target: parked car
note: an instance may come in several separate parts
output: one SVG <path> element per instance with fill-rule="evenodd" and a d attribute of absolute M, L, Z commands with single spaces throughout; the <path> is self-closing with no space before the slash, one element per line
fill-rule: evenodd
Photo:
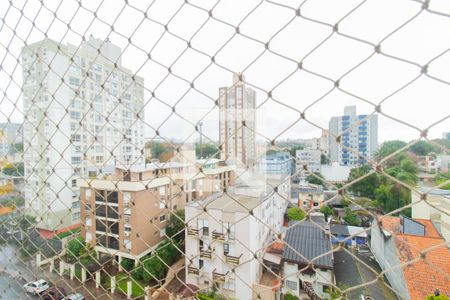
<path fill-rule="evenodd" d="M 22 287 L 24 288 L 26 292 L 36 295 L 43 293 L 45 291 L 51 287 L 49 285 L 45 280 L 41 279 L 36 281 L 27 283 Z"/>
<path fill-rule="evenodd" d="M 64 300 L 85 300 L 85 298 L 82 294 L 78 293 L 74 294 L 72 294 L 65 297 Z"/>
<path fill-rule="evenodd" d="M 60 300 L 64 299 L 67 294 L 64 288 L 60 287 L 51 287 L 41 294 L 42 299 L 45 300 Z"/>

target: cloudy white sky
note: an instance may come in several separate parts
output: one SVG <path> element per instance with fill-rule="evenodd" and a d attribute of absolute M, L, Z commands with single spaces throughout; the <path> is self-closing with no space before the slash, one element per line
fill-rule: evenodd
<path fill-rule="evenodd" d="M 43 1 L 44 6 L 37 0 L 15 0 L 12 7 L 8 1 L 0 1 L 0 72 L 1 106 L 0 121 L 23 119 L 20 91 L 21 69 L 16 60 L 25 41 L 29 44 L 47 37 L 61 42 L 80 45 L 82 36 L 92 35 L 102 39 L 108 38 L 123 49 L 122 64 L 144 78 L 146 90 L 145 120 L 148 125 L 147 136 L 154 136 L 153 128 L 159 128 L 163 138 L 185 139 L 193 132 L 193 127 L 171 112 L 174 104 L 177 112 L 194 124 L 213 107 L 219 87 L 231 85 L 231 72 L 243 72 L 247 82 L 257 90 L 257 133 L 271 139 L 284 132 L 279 138 L 308 138 L 321 135 L 319 127 L 327 128 L 330 117 L 342 114 L 345 105 L 356 105 L 359 113 L 369 114 L 374 112 L 374 104 L 381 104 L 381 110 L 388 115 L 422 129 L 444 120 L 430 129 L 429 137 L 441 137 L 443 131 L 450 131 L 450 13 L 450 2 L 445 0 L 430 0 L 429 10 L 421 10 L 421 1 L 401 0 L 308 0 L 304 1 L 288 0 L 259 1 L 253 0 L 126 1 L 81 1 L 66 0 L 62 1 Z M 416 130 L 380 114 L 379 119 L 379 140 L 400 139 L 408 140 L 420 137 Z M 218 115 L 216 110 L 206 115 L 203 132 L 214 140 L 218 137 Z M 307 120 L 318 126 L 314 126 L 302 120 L 298 121 L 300 111 L 304 111 Z M 427 64 L 430 77 L 421 74 L 421 66 Z M 375 53 L 373 45 L 381 45 L 382 54 Z M 397 90 L 417 77 L 409 86 L 391 96 Z M 338 23 L 339 34 L 333 33 L 332 25 Z M 338 79 L 342 90 L 336 89 L 333 82 Z M 412 20 L 398 31 L 393 31 L 412 18 Z M 155 92 L 158 99 L 151 99 L 151 91 Z M 272 99 L 268 99 L 267 91 L 272 91 Z M 301 60 L 304 70 L 297 68 Z M 299 6 L 301 16 L 295 15 Z M 194 83 L 194 90 L 186 81 Z M 168 74 L 169 65 L 173 74 Z M 268 43 L 268 50 L 263 46 Z"/>

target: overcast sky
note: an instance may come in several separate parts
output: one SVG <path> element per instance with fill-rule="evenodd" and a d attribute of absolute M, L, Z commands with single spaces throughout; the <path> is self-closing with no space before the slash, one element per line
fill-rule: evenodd
<path fill-rule="evenodd" d="M 185 139 L 192 134 L 193 126 L 172 113 L 171 106 L 175 105 L 176 112 L 195 124 L 206 113 L 203 129 L 205 134 L 213 139 L 218 137 L 217 109 L 207 114 L 213 108 L 219 87 L 231 85 L 232 72 L 244 72 L 245 78 L 257 90 L 257 133 L 271 139 L 284 132 L 279 138 L 308 138 L 320 135 L 320 129 L 302 120 L 298 121 L 300 111 L 305 111 L 306 119 L 319 127 L 328 128 L 329 117 L 342 114 L 345 105 L 357 105 L 358 113 L 369 114 L 374 112 L 374 106 L 368 103 L 381 104 L 381 110 L 391 116 L 422 129 L 444 120 L 430 129 L 429 137 L 435 138 L 450 130 L 450 51 L 450 2 L 445 0 L 431 0 L 429 8 L 442 14 L 435 14 L 421 10 L 421 3 L 409 0 L 379 0 L 357 1 L 350 0 L 268 1 L 239 0 L 203 1 L 188 0 L 190 4 L 177 0 L 129 1 L 130 7 L 122 1 L 81 1 L 81 8 L 76 1 L 45 1 L 43 8 L 38 0 L 15 0 L 12 7 L 8 1 L 0 1 L 0 56 L 1 122 L 9 117 L 15 121 L 22 121 L 22 101 L 20 96 L 21 68 L 16 62 L 25 39 L 28 44 L 41 40 L 45 31 L 50 39 L 80 45 L 82 35 L 108 39 L 123 48 L 122 64 L 145 79 L 146 94 L 145 120 L 148 125 L 147 136 L 155 135 L 149 128 L 159 128 L 163 138 Z M 379 141 L 394 139 L 411 140 L 419 137 L 418 131 L 384 116 L 379 115 Z M 427 73 L 441 81 L 420 74 L 422 66 L 431 61 Z M 335 88 L 333 81 L 351 71 L 340 80 L 340 86 L 347 94 Z M 170 65 L 172 73 L 190 82 L 194 80 L 195 91 L 187 82 L 167 73 Z M 416 81 L 391 97 L 387 97 L 418 76 Z M 417 14 L 411 22 L 390 36 L 393 31 Z M 376 54 L 372 45 L 381 44 L 382 54 Z M 302 2 L 300 18 L 294 12 Z M 340 36 L 328 24 L 337 24 Z M 150 97 L 153 90 L 157 97 L 168 105 Z M 267 98 L 267 91 L 272 91 L 273 100 Z M 298 68 L 299 61 L 303 61 L 304 71 Z M 187 49 L 187 40 L 191 41 L 191 48 Z M 269 42 L 269 52 L 263 45 Z M 98 12 L 96 18 L 89 10 Z M 167 24 L 170 35 L 162 24 Z M 234 29 L 239 25 L 239 35 Z M 147 11 L 147 19 L 141 11 Z M 9 83 L 11 75 L 15 83 Z M 207 14 L 212 9 L 212 18 Z M 352 36 L 360 41 L 343 36 Z M 215 64 L 210 60 L 215 55 Z M 152 60 L 147 59 L 150 51 Z"/>

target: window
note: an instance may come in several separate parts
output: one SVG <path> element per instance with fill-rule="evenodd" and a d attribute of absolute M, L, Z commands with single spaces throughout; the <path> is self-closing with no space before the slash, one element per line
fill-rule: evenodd
<path fill-rule="evenodd" d="M 223 289 L 234 291 L 235 289 L 235 282 L 230 280 L 230 281 L 227 282 L 223 284 Z"/>
<path fill-rule="evenodd" d="M 80 85 L 80 79 L 75 77 L 70 76 L 69 79 L 69 83 L 73 85 L 78 85 L 76 86 Z"/>
<path fill-rule="evenodd" d="M 81 162 L 81 157 L 72 157 L 71 159 L 71 163 L 74 164 L 80 164 Z"/>
<path fill-rule="evenodd" d="M 201 229 L 202 229 L 203 236 L 204 235 L 209 235 L 209 233 L 208 220 L 198 219 L 197 222 L 198 227 L 196 228 Z"/>
<path fill-rule="evenodd" d="M 79 212 L 75 212 L 71 215 L 73 216 L 73 220 L 80 220 L 81 213 Z"/>
<path fill-rule="evenodd" d="M 74 111 L 70 111 L 70 114 L 71 118 L 76 119 L 81 119 L 81 112 Z"/>
<path fill-rule="evenodd" d="M 166 215 L 160 215 L 159 218 L 160 223 L 161 222 L 165 222 L 166 220 Z"/>
<path fill-rule="evenodd" d="M 297 283 L 296 281 L 286 280 L 285 281 L 286 287 L 291 290 L 294 291 L 298 290 L 297 289 Z"/>
<path fill-rule="evenodd" d="M 224 250 L 224 254 L 226 255 L 230 252 L 229 249 L 229 244 L 226 244 L 226 242 L 223 246 Z"/>

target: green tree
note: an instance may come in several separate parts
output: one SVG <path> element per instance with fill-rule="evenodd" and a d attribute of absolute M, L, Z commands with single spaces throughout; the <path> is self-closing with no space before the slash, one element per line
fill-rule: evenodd
<path fill-rule="evenodd" d="M 185 227 L 185 211 L 183 210 L 177 210 L 174 215 L 170 217 L 169 223 L 166 228 L 166 235 L 171 238 L 177 241 L 178 242 L 183 241 L 185 237 L 184 231 Z"/>
<path fill-rule="evenodd" d="M 385 157 L 406 146 L 407 144 L 406 142 L 399 140 L 390 140 L 392 141 L 387 141 L 383 143 L 376 153 L 376 158 L 379 160 Z"/>
<path fill-rule="evenodd" d="M 447 152 L 443 149 L 441 148 L 444 147 L 443 148 L 450 149 L 450 140 L 444 139 L 435 139 L 432 141 L 440 145 L 443 146 L 441 147 L 439 147 L 439 151 L 436 152 L 440 153 Z"/>
<path fill-rule="evenodd" d="M 220 156 L 220 152 L 218 148 L 213 144 L 207 143 L 203 143 L 201 147 L 199 143 L 196 143 L 195 146 L 195 153 L 197 158 L 219 158 Z"/>
<path fill-rule="evenodd" d="M 326 183 L 323 180 L 324 178 L 322 174 L 318 172 L 314 172 L 315 176 L 311 174 L 306 177 L 306 179 L 308 182 L 309 183 L 319 185 L 323 185 Z M 320 177 L 322 179 L 319 179 Z M 317 178 L 318 176 L 319 178 Z"/>
<path fill-rule="evenodd" d="M 25 199 L 21 196 L 11 196 L 13 197 L 8 197 L 0 198 L 0 206 L 9 207 L 11 206 L 20 207 L 24 206 L 25 202 Z"/>
<path fill-rule="evenodd" d="M 13 154 L 18 153 L 22 153 L 23 151 L 23 143 L 16 143 L 12 145 L 10 151 Z"/>
<path fill-rule="evenodd" d="M 407 145 L 407 143 L 403 141 L 397 140 L 391 140 L 393 141 L 388 141 L 384 142 L 378 150 L 375 156 L 376 159 L 380 161 L 382 159 L 401 149 Z M 384 162 L 385 167 L 389 168 L 395 166 L 399 166 L 400 162 L 404 159 L 408 157 L 406 151 L 402 151 L 391 157 Z"/>
<path fill-rule="evenodd" d="M 135 261 L 132 259 L 126 258 L 122 258 L 121 265 L 121 267 L 127 271 L 131 271 L 134 267 L 134 265 Z"/>
<path fill-rule="evenodd" d="M 174 150 L 174 147 L 171 145 L 167 143 L 157 142 L 151 142 L 151 143 L 147 145 L 151 147 L 151 150 L 152 158 L 156 159 L 160 159 L 161 155 L 171 152 Z"/>
<path fill-rule="evenodd" d="M 321 164 L 328 164 L 330 163 L 330 159 L 324 154 L 321 154 Z"/>
<path fill-rule="evenodd" d="M 444 183 L 445 182 L 450 181 L 450 172 L 448 173 L 440 173 L 435 176 L 436 185 L 439 185 Z M 440 189 L 450 190 L 450 182 L 440 187 Z"/>
<path fill-rule="evenodd" d="M 366 197 L 373 199 L 375 198 L 375 191 L 379 184 L 379 177 L 377 173 L 374 173 L 357 182 L 353 183 L 349 188 L 350 191 L 359 196 Z M 357 168 L 353 168 L 350 172 L 348 180 L 350 182 L 355 180 L 369 173 L 372 169 L 370 165 L 365 165 Z"/>
<path fill-rule="evenodd" d="M 29 229 L 31 227 L 37 223 L 37 221 L 35 217 L 30 215 L 22 215 L 18 217 L 17 216 L 16 222 L 19 227 L 22 231 L 27 232 Z"/>
<path fill-rule="evenodd" d="M 320 207 L 320 212 L 324 214 L 326 220 L 328 220 L 328 219 L 333 213 L 332 207 L 331 209 L 328 205 L 322 205 L 321 209 Z"/>
<path fill-rule="evenodd" d="M 400 183 L 389 178 L 382 177 L 382 183 L 376 190 L 376 196 L 378 203 L 382 204 L 384 211 L 389 212 L 405 206 L 411 202 L 411 190 Z M 417 171 L 417 167 L 407 158 L 401 161 L 399 167 L 392 167 L 386 170 L 386 173 L 399 181 L 411 186 L 415 186 L 417 179 L 417 175 L 413 171 Z"/>
<path fill-rule="evenodd" d="M 142 262 L 141 261 L 142 266 L 136 269 L 132 274 L 135 279 L 142 280 L 148 282 L 152 280 L 162 280 L 166 275 L 168 269 L 166 265 L 170 266 L 171 265 L 180 258 L 180 251 L 176 248 L 181 248 L 181 243 L 175 243 L 168 241 L 158 247 L 153 255 L 145 257 Z"/>
<path fill-rule="evenodd" d="M 5 166 L 2 170 L 2 171 L 5 175 L 16 176 L 24 176 L 24 163 L 15 163 L 13 164 L 9 164 Z"/>
<path fill-rule="evenodd" d="M 290 221 L 297 220 L 303 220 L 305 217 L 305 212 L 299 208 L 297 207 L 292 207 L 288 209 L 288 218 Z"/>
<path fill-rule="evenodd" d="M 361 221 L 357 216 L 356 214 L 351 211 L 349 207 L 347 207 L 344 209 L 345 213 L 345 217 L 343 218 L 345 222 L 349 225 L 354 226 L 359 226 L 361 225 Z"/>
<path fill-rule="evenodd" d="M 422 156 L 430 154 L 432 152 L 440 152 L 440 149 L 434 145 L 426 141 L 422 140 L 420 140 L 409 148 L 410 149 L 408 150 L 417 155 L 421 155 Z"/>
<path fill-rule="evenodd" d="M 154 280 L 162 280 L 166 274 L 167 267 L 164 264 L 160 258 L 156 256 L 154 256 L 149 259 L 145 261 L 144 262 L 143 278 L 142 279 L 146 282 L 148 282 Z"/>
<path fill-rule="evenodd" d="M 84 248 L 86 247 L 86 243 L 84 239 L 82 237 L 78 237 L 71 240 L 67 243 L 66 253 L 69 260 L 73 261 L 78 259 L 82 253 Z"/>

